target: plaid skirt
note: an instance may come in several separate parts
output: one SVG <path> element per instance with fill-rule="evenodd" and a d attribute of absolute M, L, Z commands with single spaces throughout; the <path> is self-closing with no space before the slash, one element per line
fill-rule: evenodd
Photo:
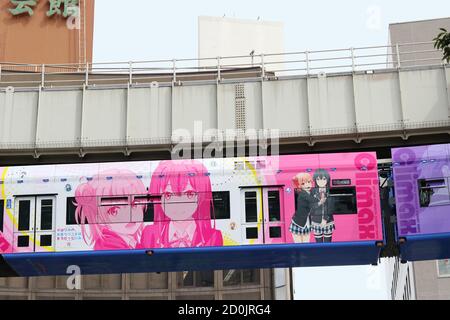
<path fill-rule="evenodd" d="M 331 235 L 336 228 L 334 221 L 323 226 L 321 224 L 313 223 L 312 222 L 311 230 L 317 235 Z"/>
<path fill-rule="evenodd" d="M 289 229 L 292 234 L 299 235 L 306 235 L 310 233 L 310 229 L 308 225 L 306 225 L 303 227 L 302 227 L 298 225 L 293 221 L 292 222 Z"/>

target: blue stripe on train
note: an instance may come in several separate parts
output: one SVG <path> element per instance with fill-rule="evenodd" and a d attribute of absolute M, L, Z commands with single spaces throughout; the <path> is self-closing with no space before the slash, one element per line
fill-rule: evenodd
<path fill-rule="evenodd" d="M 400 245 L 400 256 L 403 261 L 416 261 L 435 260 L 448 259 L 450 256 L 450 233 L 442 233 L 440 234 L 417 235 L 404 237 L 406 240 L 406 242 Z"/>
<path fill-rule="evenodd" d="M 234 269 L 273 268 L 304 267 L 331 266 L 362 265 L 377 264 L 381 250 L 374 241 L 369 242 L 318 244 L 259 245 L 247 246 L 205 248 L 155 249 L 150 257 L 147 250 L 102 251 L 51 253 L 24 253 L 3 255 L 6 262 L 21 276 L 66 275 L 69 266 L 78 266 L 83 274 L 107 274 L 130 273 L 163 272 Z"/>

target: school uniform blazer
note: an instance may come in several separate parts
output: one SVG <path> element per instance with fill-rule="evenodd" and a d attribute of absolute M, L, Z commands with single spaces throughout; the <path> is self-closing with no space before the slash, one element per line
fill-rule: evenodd
<path fill-rule="evenodd" d="M 297 225 L 301 227 L 305 227 L 309 218 L 311 214 L 312 210 L 317 210 L 323 206 L 319 205 L 320 200 L 316 199 L 312 194 L 303 190 L 298 194 L 297 201 L 297 210 L 293 218 L 293 222 L 297 224 Z"/>
<path fill-rule="evenodd" d="M 144 230 L 142 234 L 141 241 L 138 248 L 142 249 L 159 248 L 174 248 L 179 247 L 177 241 L 169 242 L 169 228 L 170 224 L 161 227 L 157 225 L 153 225 L 147 226 Z M 223 246 L 223 240 L 222 233 L 218 230 L 212 229 L 212 234 L 207 239 L 203 239 L 198 229 L 194 233 L 194 235 L 189 247 L 214 247 Z"/>
<path fill-rule="evenodd" d="M 325 220 L 327 224 L 335 221 L 333 216 L 331 200 L 329 196 L 329 192 L 328 191 L 325 195 L 327 199 L 325 203 L 321 206 L 313 209 L 311 213 L 311 218 L 312 222 L 319 224 L 321 224 L 323 220 Z M 318 188 L 314 188 L 311 193 L 313 197 L 315 197 L 319 202 L 320 200 L 320 192 Z"/>

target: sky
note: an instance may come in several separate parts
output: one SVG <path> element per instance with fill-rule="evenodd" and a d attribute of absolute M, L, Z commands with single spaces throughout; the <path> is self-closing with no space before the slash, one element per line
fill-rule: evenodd
<path fill-rule="evenodd" d="M 198 54 L 198 16 L 213 16 L 255 20 L 259 17 L 263 20 L 284 22 L 285 34 L 285 50 L 289 52 L 384 45 L 388 45 L 388 25 L 392 23 L 439 18 L 450 15 L 450 1 L 446 0 L 357 0 L 317 0 L 311 1 L 287 0 L 167 0 L 163 1 L 145 0 L 96 0 L 96 11 L 94 39 L 94 62 L 121 61 L 131 61 L 182 58 L 196 58 Z M 358 267 L 326 268 L 309 268 L 295 269 L 295 299 L 388 299 L 385 265 L 379 267 L 366 266 Z"/>
<path fill-rule="evenodd" d="M 285 30 L 285 47 L 288 52 L 299 51 L 344 48 L 377 45 L 386 45 L 388 41 L 388 23 L 437 18 L 450 15 L 450 1 L 446 0 L 338 0 L 316 0 L 312 1 L 294 0 L 167 0 L 163 1 L 147 0 L 96 0 L 96 8 L 94 58 L 94 62 L 115 61 L 130 61 L 179 58 L 196 58 L 198 49 L 197 42 L 198 38 L 197 23 L 198 16 L 222 16 L 256 20 L 258 16 L 263 20 L 284 22 Z"/>
<path fill-rule="evenodd" d="M 311 268 L 297 268 L 293 270 L 294 284 L 294 296 L 295 300 L 387 300 L 389 289 L 387 284 L 386 265 L 382 262 L 378 267 L 370 266 L 333 267 Z"/>

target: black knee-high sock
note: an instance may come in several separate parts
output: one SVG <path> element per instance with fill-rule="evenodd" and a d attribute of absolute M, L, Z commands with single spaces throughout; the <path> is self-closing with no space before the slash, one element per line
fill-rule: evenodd
<path fill-rule="evenodd" d="M 324 243 L 324 239 L 321 235 L 320 237 L 315 237 L 317 243 Z"/>
<path fill-rule="evenodd" d="M 332 236 L 328 236 L 330 237 L 324 237 L 323 242 L 326 243 L 331 243 L 332 241 Z"/>

